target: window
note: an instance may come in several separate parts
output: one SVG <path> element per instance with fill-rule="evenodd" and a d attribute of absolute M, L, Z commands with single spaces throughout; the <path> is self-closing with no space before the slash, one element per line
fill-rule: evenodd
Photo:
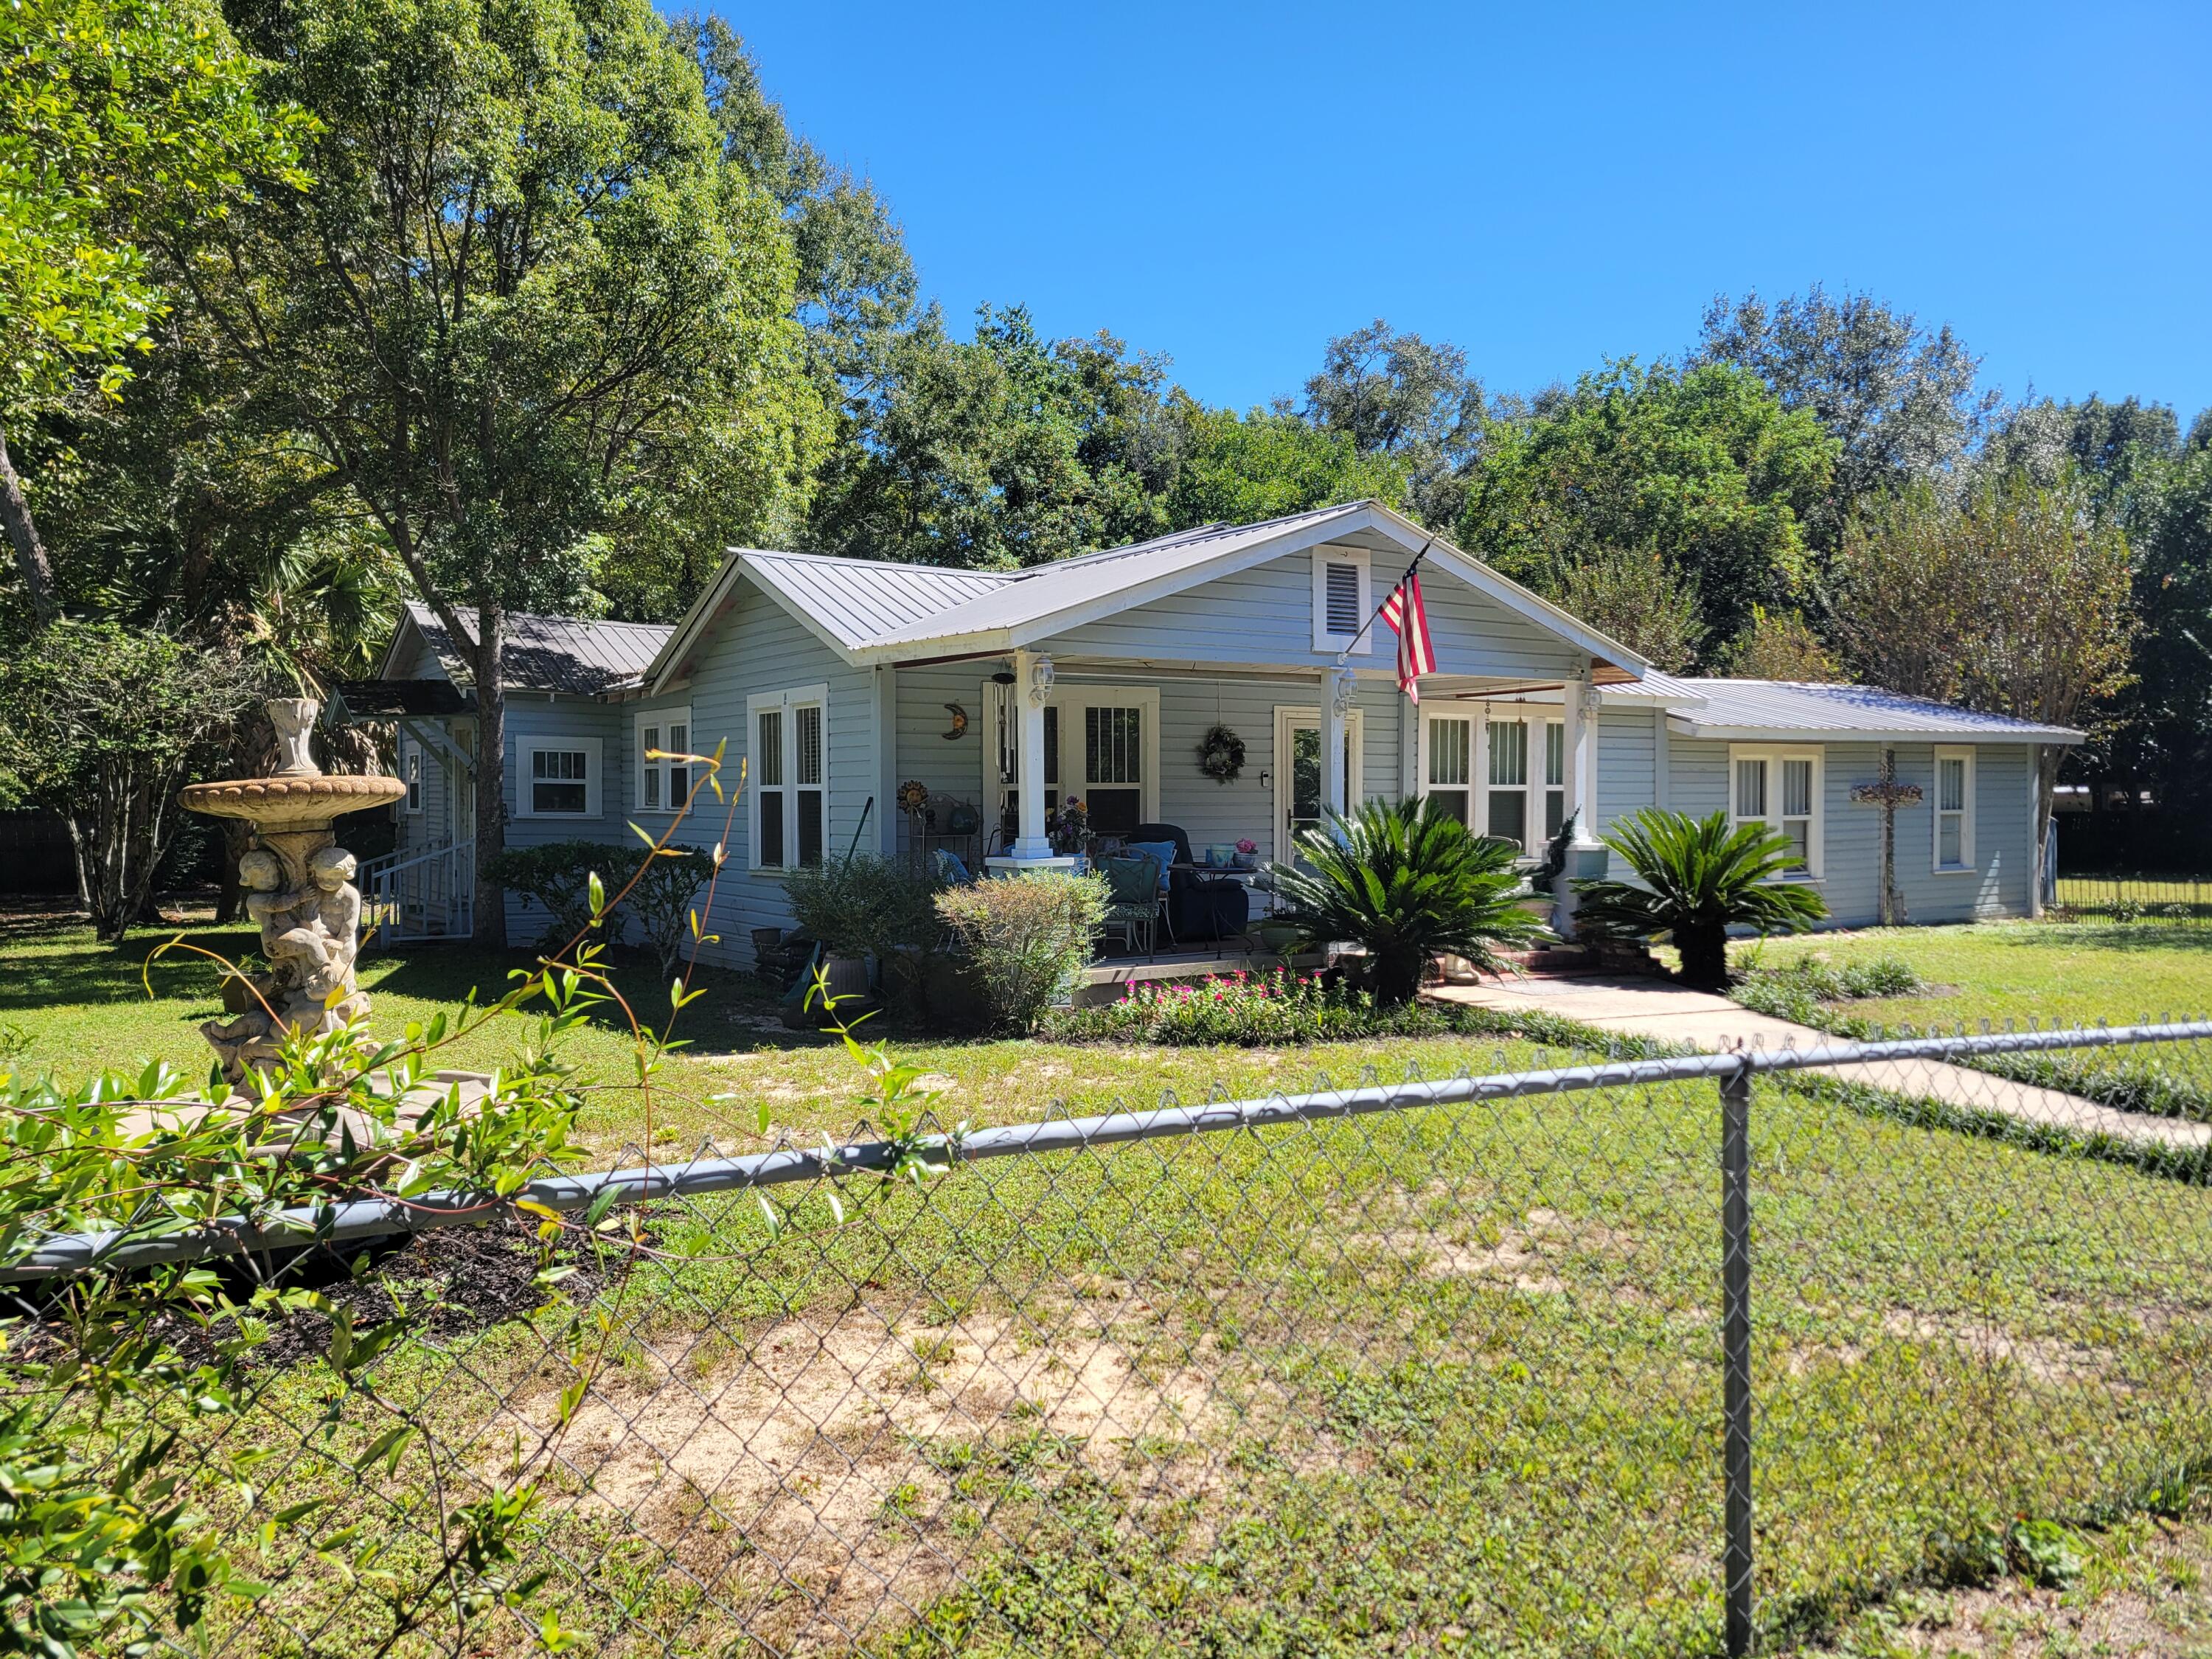
<path fill-rule="evenodd" d="M 827 839 L 827 779 L 826 685 L 757 695 L 748 698 L 750 826 L 752 869 L 769 872 L 822 862 Z"/>
<path fill-rule="evenodd" d="M 1322 722 L 1318 709 L 1279 706 L 1275 711 L 1274 856 L 1293 859 L 1297 834 L 1324 823 L 1322 781 Z M 1347 805 L 1356 808 L 1364 797 L 1361 772 L 1364 763 L 1364 711 L 1356 707 L 1348 712 L 1346 726 L 1344 762 Z"/>
<path fill-rule="evenodd" d="M 1155 780 L 1158 773 L 1158 693 L 1155 689 L 1075 684 L 1058 683 L 1043 710 L 1045 806 L 1048 813 L 1056 810 L 1063 796 L 1073 796 L 1085 803 L 1088 826 L 1093 834 L 1126 836 L 1139 824 L 1157 818 Z M 1011 787 L 1002 793 L 1004 829 L 1010 836 L 1018 832 L 1019 791 Z M 1000 716 L 987 696 L 994 725 Z M 989 754 L 995 731 L 985 747 Z"/>
<path fill-rule="evenodd" d="M 1442 809 L 1462 823 L 1473 823 L 1472 788 L 1474 720 L 1469 716 L 1431 714 L 1425 720 L 1427 752 L 1425 769 L 1423 795 L 1438 799 Z"/>
<path fill-rule="evenodd" d="M 599 738 L 533 738 L 522 743 L 521 813 L 526 817 L 597 817 L 600 813 L 599 783 L 600 742 Z"/>
<path fill-rule="evenodd" d="M 1802 869 L 1802 878 L 1818 878 L 1822 868 L 1821 757 L 1818 750 L 1792 750 L 1735 746 L 1730 750 L 1730 817 L 1733 823 L 1757 823 L 1768 825 L 1788 836 Z"/>
<path fill-rule="evenodd" d="M 1528 839 L 1528 724 L 1523 720 L 1492 720 L 1488 725 L 1486 805 L 1484 834 L 1525 846 Z"/>
<path fill-rule="evenodd" d="M 687 707 L 642 712 L 635 717 L 637 771 L 636 807 L 641 812 L 673 812 L 682 808 L 691 787 L 690 768 L 665 757 L 692 751 L 690 712 Z M 653 751 L 659 751 L 664 758 L 652 758 Z"/>
<path fill-rule="evenodd" d="M 423 788 L 423 755 L 419 744 L 403 739 L 400 747 L 401 775 L 405 785 L 404 811 L 410 815 L 421 815 L 424 810 Z"/>
<path fill-rule="evenodd" d="M 1424 720 L 1424 754 L 1420 762 L 1421 794 L 1438 799 L 1449 814 L 1484 835 L 1512 842 L 1531 854 L 1540 852 L 1543 842 L 1558 832 L 1564 810 L 1564 740 L 1559 721 L 1538 721 L 1516 707 L 1510 714 L 1468 712 L 1468 704 L 1458 709 L 1428 714 Z M 1542 742 L 1542 774 L 1536 775 L 1531 745 Z"/>
<path fill-rule="evenodd" d="M 1349 650 L 1359 655 L 1371 653 L 1375 629 L 1369 624 L 1373 616 L 1369 556 L 1364 550 L 1323 547 L 1313 550 L 1313 649 L 1332 655 Z"/>
<path fill-rule="evenodd" d="M 1938 748 L 1935 751 L 1934 868 L 1938 872 L 1972 871 L 1975 859 L 1972 832 L 1973 801 L 1973 751 L 1967 748 Z"/>
<path fill-rule="evenodd" d="M 1565 773 L 1565 728 L 1563 721 L 1546 722 L 1546 747 L 1544 838 L 1547 842 L 1558 836 L 1564 826 Z"/>

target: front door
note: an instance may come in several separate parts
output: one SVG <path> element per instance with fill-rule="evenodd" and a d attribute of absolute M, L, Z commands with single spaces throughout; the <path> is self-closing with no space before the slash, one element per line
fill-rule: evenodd
<path fill-rule="evenodd" d="M 1292 858 L 1297 834 L 1303 830 L 1318 827 L 1322 821 L 1322 721 L 1317 708 L 1279 707 L 1276 709 L 1276 765 L 1273 769 L 1274 824 L 1273 855 L 1279 860 Z M 1361 797 L 1362 710 L 1353 709 L 1346 719 L 1346 757 L 1348 805 L 1356 805 Z"/>

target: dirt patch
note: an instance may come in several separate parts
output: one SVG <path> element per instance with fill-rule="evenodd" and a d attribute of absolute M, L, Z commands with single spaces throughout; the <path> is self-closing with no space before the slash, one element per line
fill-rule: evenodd
<path fill-rule="evenodd" d="M 2010 1363 L 2038 1382 L 2069 1382 L 2097 1379 L 2106 1375 L 2110 1356 L 2100 1349 L 2057 1338 L 2022 1336 L 1963 1316 L 1933 1316 L 1893 1309 L 1882 1317 L 1882 1329 L 1888 1335 L 1923 1343 L 1946 1342 L 1989 1364 Z"/>
<path fill-rule="evenodd" d="M 1582 1255 L 1634 1255 L 1635 1245 L 1631 1235 L 1604 1224 L 1540 1207 L 1499 1228 L 1497 1242 L 1486 1245 L 1411 1226 L 1351 1233 L 1344 1238 L 1348 1249 L 1376 1252 L 1409 1266 L 1425 1278 L 1494 1279 L 1528 1294 L 1564 1294 L 1568 1287 L 1555 1270 L 1571 1256 Z"/>
<path fill-rule="evenodd" d="M 1212 1464 L 1193 1446 L 1215 1407 L 1211 1383 L 1140 1299 L 1103 1291 L 1022 1320 L 975 1310 L 939 1327 L 873 1305 L 775 1322 L 733 1349 L 685 1336 L 647 1346 L 592 1390 L 560 1447 L 552 1484 L 586 1512 L 619 1512 L 781 1651 L 837 1647 L 902 1621 L 949 1582 L 968 1556 L 1018 1542 L 1023 1504 L 1068 1482 L 1113 1482 L 1139 1504 L 1198 1496 Z M 534 1431 L 553 1421 L 550 1394 L 520 1408 Z M 1000 1485 L 988 1471 L 1021 1459 L 1020 1481 Z"/>

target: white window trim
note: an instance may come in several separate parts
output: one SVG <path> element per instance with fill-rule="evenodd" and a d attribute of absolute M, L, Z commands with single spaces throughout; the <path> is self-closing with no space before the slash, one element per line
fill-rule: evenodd
<path fill-rule="evenodd" d="M 634 715 L 632 799 L 634 811 L 671 817 L 681 805 L 680 800 L 672 800 L 669 790 L 670 762 L 647 760 L 645 732 L 649 726 L 660 733 L 655 747 L 666 746 L 668 727 L 679 723 L 685 727 L 687 737 L 684 748 L 687 752 L 700 752 L 689 704 L 641 711 Z M 659 773 L 661 800 L 658 805 L 646 805 L 646 784 L 647 773 Z"/>
<path fill-rule="evenodd" d="M 517 743 L 516 793 L 517 817 L 575 821 L 599 818 L 602 814 L 602 740 L 597 737 L 563 737 L 547 735 L 526 738 Z M 533 756 L 541 752 L 582 752 L 586 757 L 586 809 L 580 813 L 538 811 L 534 808 Z"/>
<path fill-rule="evenodd" d="M 1088 779 L 1070 775 L 1086 763 L 1082 724 L 1083 711 L 1091 707 L 1139 707 L 1143 713 L 1140 738 L 1139 823 L 1162 822 L 1159 794 L 1160 688 L 1156 685 L 1074 683 L 1057 679 L 1045 705 L 1058 712 L 1060 779 L 1048 787 L 1051 796 L 1086 798 L 1091 787 Z M 983 797 L 1002 806 L 1005 792 L 1017 786 L 1000 784 L 996 773 L 1001 703 L 991 682 L 981 686 L 981 705 L 987 712 L 983 740 Z"/>
<path fill-rule="evenodd" d="M 1780 763 L 1791 760 L 1809 761 L 1812 767 L 1807 867 L 1803 872 L 1790 872 L 1778 878 L 1789 881 L 1817 882 L 1823 878 L 1825 868 L 1825 750 L 1817 746 L 1759 744 L 1730 744 L 1726 783 L 1729 822 L 1732 829 L 1747 821 L 1759 821 L 1778 829 L 1782 819 L 1778 811 L 1771 810 L 1762 817 L 1753 820 L 1740 816 L 1735 792 L 1737 767 L 1739 760 L 1762 760 L 1767 762 L 1770 807 L 1778 801 Z"/>
<path fill-rule="evenodd" d="M 1513 793 L 1516 786 L 1493 786 L 1488 782 L 1489 727 L 1493 721 L 1525 722 L 1528 727 L 1528 777 L 1517 791 L 1526 795 L 1523 860 L 1540 860 L 1548 837 L 1545 833 L 1547 795 L 1554 788 L 1564 791 L 1565 785 L 1550 785 L 1547 781 L 1547 727 L 1564 727 L 1564 720 L 1540 704 L 1492 705 L 1468 702 L 1422 705 L 1415 769 L 1417 798 L 1425 799 L 1430 792 L 1430 726 L 1437 720 L 1472 720 L 1469 793 L 1470 828 L 1478 836 L 1486 835 L 1489 797 L 1494 793 Z"/>
<path fill-rule="evenodd" d="M 408 817 L 422 817 L 425 812 L 426 788 L 423 763 L 424 750 L 422 745 L 411 738 L 403 736 L 398 739 L 398 750 L 399 774 L 407 792 L 404 799 L 404 811 Z"/>
<path fill-rule="evenodd" d="M 1271 836 L 1273 858 L 1285 860 L 1292 856 L 1287 838 L 1287 826 L 1293 801 L 1294 781 L 1291 775 L 1291 733 L 1296 727 L 1306 726 L 1326 729 L 1319 707 L 1277 705 L 1274 710 L 1273 792 Z M 1355 705 L 1346 715 L 1350 769 L 1346 789 L 1347 810 L 1357 811 L 1367 798 L 1363 781 L 1364 774 L 1364 710 Z"/>
<path fill-rule="evenodd" d="M 832 799 L 831 725 L 829 717 L 829 686 L 823 683 L 787 690 L 752 694 L 747 697 L 744 742 L 747 762 L 748 833 L 747 865 L 750 874 L 780 879 L 799 866 L 794 863 L 764 866 L 760 860 L 763 797 L 757 785 L 758 768 L 750 763 L 757 741 L 759 714 L 770 711 L 781 712 L 781 771 L 784 781 L 775 787 L 781 791 L 785 849 L 795 858 L 799 838 L 799 788 L 797 782 L 797 725 L 793 711 L 811 705 L 822 708 L 822 775 L 823 854 L 828 857 Z"/>
<path fill-rule="evenodd" d="M 1313 647 L 1316 652 L 1334 656 L 1348 651 L 1356 656 L 1372 653 L 1376 629 L 1387 625 L 1373 619 L 1375 608 L 1371 588 L 1370 556 L 1365 549 L 1321 546 L 1311 550 L 1311 603 Z M 1326 595 L 1326 568 L 1331 564 L 1356 566 L 1358 573 L 1359 611 L 1363 620 L 1370 622 L 1364 632 L 1356 636 L 1328 632 Z"/>
<path fill-rule="evenodd" d="M 1977 874 L 1977 853 L 1974 831 L 1976 814 L 1976 753 L 1972 746 L 1943 745 L 1934 748 L 1929 805 L 1931 808 L 1931 868 L 1935 874 Z M 1960 848 L 1964 862 L 1954 866 L 1941 862 L 1942 809 L 1941 805 L 1942 766 L 1947 759 L 1964 762 L 1964 790 L 1962 798 Z"/>

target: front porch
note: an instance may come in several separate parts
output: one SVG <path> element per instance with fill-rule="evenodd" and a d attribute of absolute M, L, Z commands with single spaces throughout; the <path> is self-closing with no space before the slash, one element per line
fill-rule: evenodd
<path fill-rule="evenodd" d="M 1196 981 L 1243 973 L 1259 976 L 1284 969 L 1294 974 L 1315 973 L 1328 965 L 1328 956 L 1321 952 L 1277 954 L 1257 945 L 1232 941 L 1216 946 L 1161 952 L 1148 956 L 1102 956 L 1084 970 L 1072 997 L 1076 1006 L 1091 1006 L 1118 1000 L 1136 986 Z"/>
<path fill-rule="evenodd" d="M 1419 706 L 1401 695 L 1389 666 L 1327 669 L 1120 661 L 1022 650 L 999 658 L 897 670 L 896 775 L 885 793 L 911 804 L 889 828 L 899 850 L 915 854 L 948 850 L 972 873 L 1065 866 L 1074 855 L 1107 856 L 1165 826 L 1180 831 L 1195 866 L 1263 865 L 1287 856 L 1297 835 L 1366 799 L 1430 796 L 1479 831 L 1516 842 L 1532 861 L 1569 820 L 1582 843 L 1594 843 L 1598 775 L 1595 684 L 1589 676 L 1547 681 L 1462 675 L 1424 677 Z M 1251 920 L 1265 915 L 1267 895 L 1255 891 Z"/>

